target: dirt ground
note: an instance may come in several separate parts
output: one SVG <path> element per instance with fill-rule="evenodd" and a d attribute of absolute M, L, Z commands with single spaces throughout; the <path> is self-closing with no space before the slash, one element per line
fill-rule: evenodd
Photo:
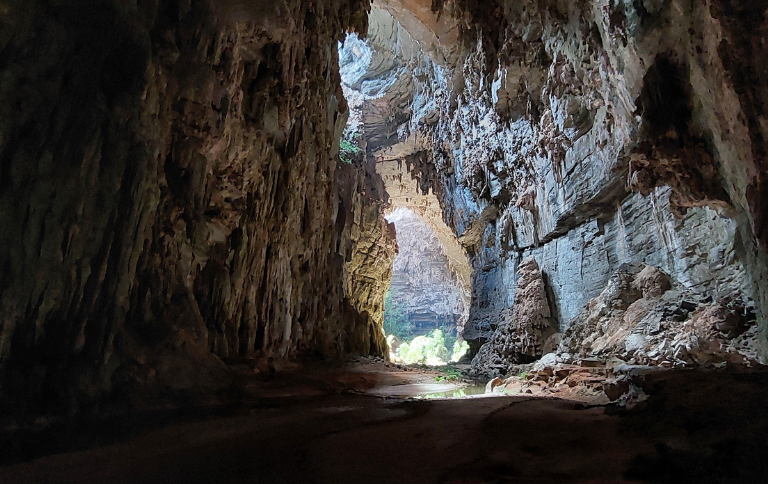
<path fill-rule="evenodd" d="M 628 411 L 612 404 L 592 405 L 561 398 L 532 395 L 476 397 L 457 399 L 417 399 L 413 394 L 448 388 L 455 383 L 436 382 L 439 372 L 404 368 L 381 361 L 362 359 L 338 368 L 276 368 L 274 375 L 243 364 L 238 368 L 246 395 L 239 406 L 225 415 L 219 413 L 180 421 L 172 419 L 134 432 L 119 441 L 77 452 L 60 453 L 0 468 L 0 483 L 351 483 L 619 483 L 626 482 L 681 483 L 768 483 L 768 405 L 768 371 L 712 370 L 670 371 L 648 376 L 644 388 L 649 398 Z"/>

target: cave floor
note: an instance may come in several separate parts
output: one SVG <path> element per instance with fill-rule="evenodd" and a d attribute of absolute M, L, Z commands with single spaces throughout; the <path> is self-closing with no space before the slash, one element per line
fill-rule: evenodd
<path fill-rule="evenodd" d="M 768 371 L 676 371 L 653 376 L 650 399 L 631 410 L 546 397 L 505 396 L 443 400 L 421 400 L 374 396 L 363 393 L 395 382 L 424 383 L 433 377 L 429 373 L 388 368 L 385 372 L 320 372 L 313 381 L 326 381 L 325 386 L 306 384 L 291 395 L 273 391 L 270 398 L 255 398 L 227 416 L 209 416 L 201 420 L 172 423 L 134 436 L 123 442 L 84 451 L 58 454 L 0 469 L 0 482 L 225 483 L 529 483 L 714 482 L 766 482 L 768 471 L 765 455 L 768 450 Z M 338 381 L 361 390 L 357 393 L 318 390 L 333 388 Z"/>

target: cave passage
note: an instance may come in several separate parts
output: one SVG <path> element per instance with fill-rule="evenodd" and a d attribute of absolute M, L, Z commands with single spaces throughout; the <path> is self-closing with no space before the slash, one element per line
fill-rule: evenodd
<path fill-rule="evenodd" d="M 581 0 L 126 0 L 38 1 L 0 0 L 0 483 L 419 483 L 768 483 L 768 118 L 768 0 Z"/>
<path fill-rule="evenodd" d="M 384 300 L 384 328 L 392 360 L 399 363 L 441 365 L 458 362 L 469 349 L 462 335 L 469 313 L 471 271 L 465 250 L 458 242 L 455 233 L 444 223 L 444 215 L 429 174 L 425 172 L 428 149 L 418 133 L 419 122 L 435 110 L 434 89 L 446 81 L 441 68 L 433 62 L 422 46 L 390 11 L 374 6 L 369 16 L 369 31 L 365 40 L 351 33 L 339 47 L 340 67 L 343 90 L 349 105 L 349 116 L 340 145 L 340 156 L 342 163 L 368 165 L 383 182 L 385 193 L 386 220 L 395 227 L 398 254 L 393 263 L 391 284 Z"/>
<path fill-rule="evenodd" d="M 384 327 L 390 349 L 390 357 L 393 361 L 411 364 L 441 365 L 458 362 L 467 352 L 468 346 L 461 336 L 468 312 L 463 291 L 440 242 L 431 226 L 408 208 L 397 208 L 387 216 L 387 220 L 395 225 L 399 250 L 394 262 L 392 281 L 384 303 Z"/>
<path fill-rule="evenodd" d="M 429 89 L 416 75 L 428 71 L 439 73 L 434 79 L 441 79 L 439 70 L 422 50 L 421 46 L 391 13 L 374 6 L 369 16 L 369 31 L 365 40 L 352 33 L 339 46 L 340 70 L 343 90 L 349 106 L 349 115 L 340 144 L 340 159 L 344 164 L 363 167 L 382 181 L 384 192 L 383 208 L 388 212 L 386 220 L 395 230 L 398 252 L 392 264 L 391 282 L 384 298 L 383 328 L 386 335 L 390 359 L 396 363 L 442 366 L 458 362 L 468 351 L 469 347 L 462 335 L 469 313 L 471 271 L 464 248 L 458 242 L 454 232 L 444 223 L 444 215 L 430 180 L 419 171 L 428 156 L 422 140 L 418 140 L 416 120 L 434 107 Z M 428 394 L 432 396 L 463 396 L 476 390 L 472 385 L 464 389 Z M 460 373 L 452 368 L 436 379 L 460 380 Z M 421 114 L 415 116 L 413 110 L 422 110 Z"/>

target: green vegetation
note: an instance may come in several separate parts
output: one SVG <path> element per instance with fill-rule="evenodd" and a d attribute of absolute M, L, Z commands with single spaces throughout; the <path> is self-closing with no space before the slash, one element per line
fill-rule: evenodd
<path fill-rule="evenodd" d="M 462 379 L 462 375 L 459 370 L 452 366 L 448 366 L 440 371 L 444 374 L 436 377 L 435 376 L 435 381 L 439 382 L 444 381 L 459 381 Z"/>
<path fill-rule="evenodd" d="M 397 295 L 390 290 L 385 297 L 384 306 L 384 328 L 389 346 L 393 349 L 391 356 L 394 361 L 410 364 L 421 364 L 435 366 L 445 365 L 451 362 L 457 362 L 470 350 L 467 342 L 458 340 L 446 326 L 436 329 L 424 336 L 414 337 L 415 325 L 409 319 L 404 307 L 397 302 Z"/>
<path fill-rule="evenodd" d="M 360 133 L 345 131 L 340 142 L 340 159 L 345 163 L 350 164 L 356 161 L 362 161 L 363 149 L 359 147 Z"/>
<path fill-rule="evenodd" d="M 468 343 L 466 341 L 462 341 L 456 340 L 453 345 L 451 360 L 453 362 L 457 362 L 463 358 L 468 352 L 470 348 Z"/>
<path fill-rule="evenodd" d="M 396 358 L 408 364 L 444 365 L 448 360 L 449 356 L 448 350 L 445 346 L 445 340 L 441 330 L 434 330 L 426 336 L 420 336 L 415 338 L 409 342 L 403 342 L 398 348 L 396 354 Z"/>
<path fill-rule="evenodd" d="M 445 347 L 452 351 L 456 344 L 457 340 L 457 336 L 454 335 L 456 331 L 452 332 L 450 328 L 446 326 L 441 326 L 439 329 L 442 331 L 445 337 Z"/>
<path fill-rule="evenodd" d="M 390 290 L 385 297 L 384 306 L 384 326 L 385 334 L 394 336 L 401 340 L 405 340 L 409 339 L 413 336 L 414 324 L 409 321 L 403 307 L 397 303 Z"/>
<path fill-rule="evenodd" d="M 463 341 L 456 341 L 453 346 L 453 352 L 449 351 L 445 343 L 445 338 L 441 330 L 437 329 L 424 336 L 415 337 L 411 342 L 402 342 L 393 355 L 393 359 L 407 364 L 421 364 L 433 366 L 445 365 L 451 362 L 457 361 L 468 351 L 469 347 L 467 343 Z"/>

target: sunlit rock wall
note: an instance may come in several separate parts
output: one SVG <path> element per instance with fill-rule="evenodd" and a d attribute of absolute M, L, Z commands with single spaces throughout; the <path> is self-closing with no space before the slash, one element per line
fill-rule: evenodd
<path fill-rule="evenodd" d="M 762 121 L 766 96 L 765 63 L 758 60 L 765 50 L 766 2 L 744 5 L 726 1 L 588 1 L 507 1 L 477 2 L 433 2 L 433 20 L 458 28 L 461 47 L 456 60 L 442 62 L 421 82 L 416 75 L 415 85 L 426 86 L 432 104 L 413 103 L 408 122 L 401 125 L 402 139 L 422 152 L 413 177 L 438 193 L 446 221 L 465 246 L 472 264 L 472 306 L 465 336 L 480 342 L 491 336 L 502 311 L 513 304 L 519 261 L 532 255 L 541 267 L 558 324 L 563 330 L 589 300 L 601 293 L 614 273 L 626 263 L 644 263 L 659 267 L 687 289 L 756 313 L 762 347 L 765 343 L 767 297 L 765 224 L 766 126 Z M 384 1 L 396 11 L 408 2 Z M 433 29 L 427 21 L 414 29 Z"/>
<path fill-rule="evenodd" d="M 350 303 L 353 310 L 346 312 L 345 317 L 359 322 L 348 323 L 350 328 L 360 327 L 365 330 L 352 331 L 345 335 L 347 348 L 346 353 L 360 352 L 362 348 L 372 354 L 380 355 L 388 353 L 383 327 L 384 317 L 384 302 L 393 273 L 393 263 L 397 254 L 397 244 L 395 238 L 395 227 L 383 217 L 388 206 L 382 178 L 375 172 L 375 166 L 369 163 L 351 164 L 341 163 L 337 169 L 336 177 L 340 195 L 340 201 L 336 223 L 341 235 L 338 241 L 337 252 L 344 257 L 343 276 L 344 304 Z"/>
<path fill-rule="evenodd" d="M 379 311 L 374 303 L 361 303 L 345 291 L 345 274 L 361 240 L 345 233 L 357 223 L 382 232 L 380 217 L 354 206 L 357 181 L 340 191 L 337 186 L 338 138 L 346 120 L 346 106 L 340 89 L 336 45 L 347 28 L 366 30 L 368 1 L 348 0 L 291 1 L 241 2 L 233 0 L 107 2 L 3 2 L 0 6 L 0 270 L 0 386 L 3 408 L 15 412 L 77 412 L 99 402 L 130 400 L 143 405 L 217 403 L 227 396 L 232 384 L 220 358 L 258 356 L 290 357 L 305 352 L 334 358 L 350 352 L 385 354 L 383 334 L 369 313 Z"/>
<path fill-rule="evenodd" d="M 435 107 L 434 86 L 441 83 L 445 86 L 445 69 L 431 59 L 430 54 L 444 60 L 451 50 L 433 47 L 425 51 L 420 38 L 428 44 L 430 36 L 425 30 L 409 31 L 405 25 L 418 25 L 417 19 L 405 7 L 391 8 L 394 4 L 380 4 L 372 8 L 367 38 L 349 35 L 340 48 L 342 84 L 350 107 L 348 133 L 353 133 L 365 154 L 366 166 L 374 168 L 386 191 L 390 221 L 397 226 L 399 254 L 395 262 L 393 282 L 389 296 L 394 305 L 403 310 L 416 325 L 416 334 L 423 334 L 437 327 L 448 327 L 462 331 L 468 315 L 470 279 L 470 269 L 466 254 L 453 232 L 445 223 L 439 201 L 430 188 L 430 180 L 412 176 L 420 159 L 430 147 L 426 140 L 411 134 L 411 114 Z M 457 50 L 456 36 L 444 35 L 444 39 L 452 39 L 452 48 Z"/>
<path fill-rule="evenodd" d="M 397 208 L 386 219 L 395 226 L 399 252 L 394 261 L 392 282 L 389 296 L 394 304 L 404 312 L 410 322 L 415 325 L 414 335 L 423 335 L 434 329 L 445 328 L 451 331 L 462 330 L 467 317 L 464 297 L 456 275 L 452 273 L 448 258 L 442 245 L 431 226 L 409 209 Z"/>

